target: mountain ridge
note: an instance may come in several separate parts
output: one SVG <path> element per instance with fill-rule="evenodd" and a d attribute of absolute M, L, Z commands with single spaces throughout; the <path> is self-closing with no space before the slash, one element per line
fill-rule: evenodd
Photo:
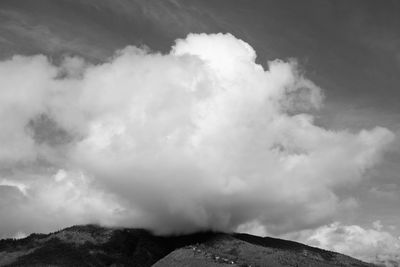
<path fill-rule="evenodd" d="M 292 241 L 268 237 L 261 237 L 240 233 L 228 233 L 207 231 L 190 234 L 162 236 L 156 235 L 145 229 L 127 228 L 107 228 L 92 224 L 86 225 L 73 226 L 48 234 L 32 234 L 22 239 L 0 239 L 0 266 L 144 266 L 162 267 L 167 266 L 238 266 L 242 267 L 247 266 L 350 266 L 359 267 L 376 266 L 338 253 L 324 250 Z"/>

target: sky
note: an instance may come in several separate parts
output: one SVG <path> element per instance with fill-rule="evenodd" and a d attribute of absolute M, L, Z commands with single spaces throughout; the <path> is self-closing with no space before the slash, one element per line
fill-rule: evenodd
<path fill-rule="evenodd" d="M 2 0 L 0 4 L 0 144 L 0 237 L 19 237 L 34 232 L 50 232 L 72 224 L 97 223 L 112 226 L 145 227 L 162 234 L 209 229 L 246 232 L 287 238 L 392 266 L 400 260 L 400 204 L 400 141 L 400 114 L 398 87 L 400 83 L 400 4 L 396 1 L 311 1 L 179 0 L 157 1 L 131 0 L 105 1 L 85 0 Z"/>

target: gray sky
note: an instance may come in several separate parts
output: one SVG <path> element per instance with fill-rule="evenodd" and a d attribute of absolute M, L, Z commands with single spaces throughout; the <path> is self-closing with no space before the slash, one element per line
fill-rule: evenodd
<path fill-rule="evenodd" d="M 385 127 L 397 136 L 376 165 L 364 171 L 362 181 L 331 189 L 340 200 L 352 199 L 351 210 L 336 213 L 324 221 L 315 221 L 315 229 L 336 221 L 348 226 L 357 225 L 365 229 L 374 229 L 372 223 L 378 221 L 384 226 L 379 231 L 386 231 L 395 237 L 400 235 L 400 181 L 399 176 L 400 144 L 397 137 L 400 132 L 399 86 L 400 82 L 400 3 L 396 1 L 350 1 L 344 0 L 330 1 L 320 0 L 294 1 L 222 0 L 218 1 L 180 0 L 161 1 L 123 0 L 118 1 L 72 0 L 1 0 L 0 5 L 0 56 L 3 62 L 16 54 L 29 56 L 40 54 L 47 56 L 53 64 L 59 65 L 66 56 L 78 56 L 86 60 L 86 64 L 100 64 L 108 60 L 117 50 L 130 45 L 148 48 L 152 51 L 168 53 L 177 38 L 185 38 L 188 33 L 229 33 L 249 44 L 257 52 L 257 63 L 268 69 L 267 62 L 276 59 L 288 60 L 295 58 L 302 73 L 319 87 L 325 95 L 322 109 L 310 111 L 315 117 L 315 124 L 326 129 L 356 133 L 363 129 L 371 129 L 377 126 Z M 34 142 L 48 144 L 56 155 L 54 162 L 36 160 L 29 163 L 5 162 L 1 170 L 2 177 L 8 181 L 24 181 L 20 176 L 39 176 L 49 170 L 59 170 L 69 145 L 82 137 L 66 127 L 61 127 L 56 119 L 50 119 L 46 116 L 31 118 L 27 128 L 32 130 Z M 6 207 L 16 196 L 0 186 L 4 192 L 0 194 L 1 207 Z M 53 230 L 62 225 L 56 218 L 47 229 L 42 228 L 20 229 L 21 232 Z M 9 236 L 14 228 L 0 229 L 0 236 Z M 2 187 L 14 186 L 10 182 Z"/>

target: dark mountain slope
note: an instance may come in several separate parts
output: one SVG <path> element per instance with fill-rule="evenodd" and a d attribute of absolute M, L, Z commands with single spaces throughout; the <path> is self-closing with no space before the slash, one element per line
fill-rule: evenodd
<path fill-rule="evenodd" d="M 153 266 L 219 266 L 360 266 L 373 266 L 337 253 L 322 250 L 294 242 L 271 238 L 263 238 L 245 234 L 232 234 L 208 232 L 176 236 L 156 236 L 143 229 L 131 229 L 105 228 L 93 225 L 75 226 L 50 234 L 33 234 L 26 238 L 17 240 L 11 239 L 0 240 L 0 266 Z"/>

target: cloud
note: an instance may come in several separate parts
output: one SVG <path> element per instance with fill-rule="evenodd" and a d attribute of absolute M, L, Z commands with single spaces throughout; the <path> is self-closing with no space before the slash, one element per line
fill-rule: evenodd
<path fill-rule="evenodd" d="M 101 222 L 105 224 L 109 223 L 114 216 L 118 216 L 118 211 L 120 208 L 111 195 L 98 190 L 90 183 L 90 179 L 79 172 L 59 170 L 53 177 L 34 177 L 30 176 L 25 183 L 14 184 L 6 181 L 0 184 L 0 209 L 2 217 L 2 221 L 0 237 L 11 237 L 20 233 L 43 232 L 51 231 L 67 225 L 80 224 L 97 221 L 101 218 Z M 22 229 L 25 231 L 17 230 L 15 229 Z"/>
<path fill-rule="evenodd" d="M 12 222 L 18 218 L 51 229 L 73 223 L 98 222 L 105 224 L 149 228 L 159 233 L 188 232 L 204 229 L 233 230 L 255 224 L 271 233 L 282 233 L 323 225 L 332 219 L 336 212 L 355 200 L 341 199 L 334 193 L 337 188 L 355 185 L 363 180 L 364 172 L 378 163 L 394 136 L 388 129 L 378 127 L 354 133 L 347 131 L 331 131 L 314 124 L 312 112 L 322 106 L 323 96 L 320 88 L 304 76 L 296 63 L 277 60 L 269 62 L 267 70 L 255 63 L 256 53 L 248 44 L 229 34 L 190 34 L 184 39 L 177 40 L 168 54 L 162 54 L 135 47 L 128 47 L 118 52 L 104 64 L 92 65 L 78 58 L 68 58 L 58 67 L 43 56 L 26 57 L 18 56 L 0 63 L 1 102 L 0 113 L 2 120 L 0 139 L 3 148 L 0 154 L 0 162 L 5 166 L 0 172 L 8 182 L 7 191 L 15 183 L 25 188 L 26 195 L 19 197 L 11 216 L 0 231 L 11 235 L 19 231 L 28 232 L 35 228 L 26 224 L 17 226 Z M 12 212 L 7 205 L 3 205 L 0 213 Z"/>
<path fill-rule="evenodd" d="M 400 262 L 400 238 L 392 235 L 388 232 L 384 230 L 380 221 L 373 222 L 373 228 L 364 228 L 357 225 L 344 225 L 338 222 L 333 223 L 329 225 L 323 226 L 315 230 L 302 232 L 302 237 L 297 239 L 308 244 L 339 252 L 370 262 L 387 266 L 399 266 Z"/>

